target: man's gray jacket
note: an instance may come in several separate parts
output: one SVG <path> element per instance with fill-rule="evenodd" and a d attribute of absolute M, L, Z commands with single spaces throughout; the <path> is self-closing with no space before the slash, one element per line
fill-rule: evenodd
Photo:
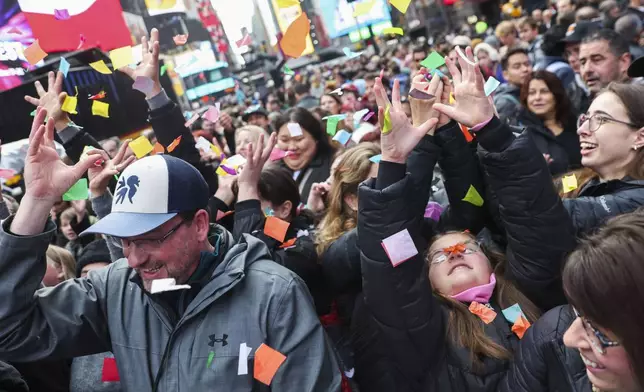
<path fill-rule="evenodd" d="M 264 390 L 297 392 L 314 391 L 340 391 L 340 371 L 331 347 L 317 318 L 311 298 L 303 282 L 292 272 L 271 261 L 266 246 L 251 236 L 246 236 L 228 249 L 223 260 L 215 269 L 210 280 L 199 292 L 174 327 L 163 307 L 131 279 L 137 274 L 129 267 L 126 259 L 122 259 L 105 268 L 90 272 L 87 278 L 66 281 L 55 287 L 39 289 L 46 267 L 45 252 L 56 227 L 50 220 L 43 234 L 27 237 L 15 236 L 9 232 L 12 217 L 2 222 L 0 233 L 0 361 L 26 362 L 49 358 L 68 358 L 110 351 L 114 352 L 122 386 L 129 391 L 151 391 L 158 376 L 158 391 L 255 391 Z M 263 343 L 284 354 L 287 359 L 276 372 L 269 390 L 252 377 L 255 351 Z M 248 375 L 237 375 L 241 343 L 253 349 L 248 359 Z"/>

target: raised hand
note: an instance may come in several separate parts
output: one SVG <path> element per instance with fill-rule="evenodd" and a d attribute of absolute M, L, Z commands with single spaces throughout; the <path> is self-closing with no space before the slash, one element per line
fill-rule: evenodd
<path fill-rule="evenodd" d="M 39 98 L 37 98 L 30 96 L 25 96 L 24 99 L 28 102 L 37 107 L 43 108 L 51 118 L 53 118 L 55 122 L 55 128 L 59 131 L 67 127 L 67 125 L 70 121 L 68 114 L 62 110 L 62 105 L 67 97 L 67 93 L 62 92 L 63 80 L 63 73 L 59 71 L 56 75 L 54 72 L 48 72 L 48 85 L 46 91 L 38 80 L 34 84 Z"/>
<path fill-rule="evenodd" d="M 438 118 L 440 113 L 433 108 L 433 104 L 439 99 L 441 98 L 444 88 L 442 80 L 436 75 L 432 77 L 430 82 L 427 82 L 424 74 L 418 73 L 414 78 L 411 87 L 412 88 L 434 96 L 430 99 L 416 99 L 410 95 L 409 98 L 412 115 L 412 123 L 415 127 L 421 125 L 431 118 Z M 428 133 L 433 135 L 435 128 L 431 128 Z"/>
<path fill-rule="evenodd" d="M 478 65 L 474 60 L 471 48 L 466 48 L 466 55 L 470 62 L 466 61 L 459 56 L 458 61 L 461 68 L 460 72 L 455 63 L 446 58 L 445 60 L 454 84 L 453 89 L 454 95 L 456 102 L 452 107 L 444 102 L 435 104 L 434 108 L 448 117 L 470 128 L 489 120 L 494 116 L 494 107 L 489 98 L 485 96 L 483 76 Z"/>
<path fill-rule="evenodd" d="M 390 103 L 384 87 L 380 78 L 376 78 L 374 90 L 378 106 L 378 117 L 381 129 L 384 129 L 384 121 L 387 108 L 389 108 L 389 115 L 391 123 L 391 131 L 381 133 L 381 141 L 382 159 L 386 161 L 400 163 L 405 163 L 409 155 L 413 149 L 418 143 L 430 130 L 436 126 L 438 118 L 430 118 L 421 125 L 417 127 L 411 125 L 404 112 L 400 100 L 400 92 L 399 81 L 395 79 L 392 94 L 392 103 Z"/>
<path fill-rule="evenodd" d="M 118 69 L 129 76 L 134 80 L 140 76 L 150 78 L 154 83 L 154 87 L 147 93 L 146 98 L 152 98 L 161 92 L 161 86 L 159 78 L 159 29 L 153 28 L 150 35 L 150 39 L 146 36 L 142 37 L 142 62 L 134 69 L 127 66 Z"/>
<path fill-rule="evenodd" d="M 94 162 L 93 158 L 85 158 L 73 166 L 66 165 L 59 156 L 54 146 L 54 121 L 50 120 L 47 124 L 43 125 L 47 113 L 46 109 L 38 108 L 33 122 L 29 140 L 29 146 L 25 160 L 24 178 L 26 191 L 24 196 L 33 200 L 50 204 L 49 209 L 56 202 L 61 200 L 63 194 L 77 182 Z"/>
<path fill-rule="evenodd" d="M 277 133 L 272 133 L 265 147 L 264 145 L 265 136 L 261 135 L 256 145 L 250 144 L 248 148 L 247 161 L 243 166 L 238 177 L 239 192 L 238 195 L 238 201 L 253 199 L 259 199 L 257 188 L 262 169 L 268 160 L 273 149 L 276 143 Z"/>
<path fill-rule="evenodd" d="M 313 183 L 308 197 L 307 204 L 307 208 L 313 212 L 316 213 L 322 212 L 325 208 L 325 201 L 330 190 L 331 187 L 328 183 L 324 182 L 322 183 Z"/>
<path fill-rule="evenodd" d="M 106 151 L 99 149 L 95 149 L 88 151 L 87 156 L 94 160 L 95 164 L 91 166 L 88 171 L 89 187 L 92 197 L 99 197 L 105 193 L 112 178 L 119 173 L 136 160 L 134 155 L 125 158 L 130 140 L 123 142 L 114 158 L 110 159 Z"/>

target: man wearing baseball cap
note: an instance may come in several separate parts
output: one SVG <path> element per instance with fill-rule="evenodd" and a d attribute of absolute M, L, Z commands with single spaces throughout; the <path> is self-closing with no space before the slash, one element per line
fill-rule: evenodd
<path fill-rule="evenodd" d="M 125 390 L 140 391 L 339 391 L 341 382 L 339 367 L 317 317 L 311 298 L 303 283 L 296 275 L 270 260 L 268 249 L 260 240 L 245 235 L 236 242 L 226 230 L 209 225 L 208 186 L 200 173 L 188 163 L 167 155 L 146 157 L 130 165 L 120 174 L 112 205 L 112 212 L 84 233 L 101 233 L 120 239 L 125 257 L 104 268 L 92 271 L 84 278 L 67 281 L 53 288 L 39 289 L 46 265 L 45 252 L 56 227 L 49 217 L 50 208 L 92 165 L 113 164 L 98 160 L 100 152 L 90 152 L 90 156 L 74 166 L 67 166 L 59 158 L 53 145 L 54 121 L 43 122 L 47 113 L 39 108 L 34 120 L 24 171 L 26 190 L 20 209 L 0 225 L 0 360 L 16 362 L 75 357 L 110 351 L 114 353 L 115 363 L 104 363 L 103 376 L 109 367 L 110 378 L 118 377 Z"/>

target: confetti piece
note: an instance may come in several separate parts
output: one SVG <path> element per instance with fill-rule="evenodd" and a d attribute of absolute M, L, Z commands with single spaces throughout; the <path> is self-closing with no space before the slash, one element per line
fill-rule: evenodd
<path fill-rule="evenodd" d="M 577 180 L 575 174 L 573 174 L 566 176 L 562 177 L 563 191 L 563 193 L 567 193 L 572 191 L 578 188 L 578 185 Z"/>
<path fill-rule="evenodd" d="M 120 382 L 120 376 L 119 376 L 115 358 L 104 358 L 102 371 L 102 375 L 101 382 Z"/>
<path fill-rule="evenodd" d="M 373 163 L 380 163 L 380 162 L 382 159 L 382 154 L 378 154 L 378 155 L 373 156 L 370 158 L 368 159 Z"/>
<path fill-rule="evenodd" d="M 457 47 L 455 48 L 457 53 L 464 61 L 473 66 L 476 66 L 476 63 L 467 58 L 467 57 L 463 52 L 459 46 L 455 46 Z"/>
<path fill-rule="evenodd" d="M 59 71 L 62 72 L 65 77 L 67 77 L 70 67 L 70 63 L 63 57 L 61 57 L 60 60 L 59 67 Z"/>
<path fill-rule="evenodd" d="M 342 95 L 343 93 L 341 88 L 338 88 L 334 90 L 329 93 L 329 94 L 333 94 Z"/>
<path fill-rule="evenodd" d="M 341 145 L 346 146 L 351 137 L 350 133 L 343 129 L 343 130 L 338 131 L 334 137 L 333 136 L 333 140 L 339 142 Z"/>
<path fill-rule="evenodd" d="M 215 352 L 211 351 L 209 354 L 207 362 L 207 369 L 210 369 L 213 361 L 214 360 Z"/>
<path fill-rule="evenodd" d="M 390 0 L 390 4 L 400 11 L 401 13 L 405 14 L 411 1 L 412 0 Z"/>
<path fill-rule="evenodd" d="M 299 0 L 277 0 L 277 4 L 279 8 L 287 8 L 292 6 L 299 5 Z"/>
<path fill-rule="evenodd" d="M 530 326 L 530 324 L 528 320 L 522 315 L 520 315 L 518 319 L 514 324 L 511 330 L 520 338 L 518 339 L 522 339 L 525 333 Z"/>
<path fill-rule="evenodd" d="M 175 150 L 178 145 L 180 144 L 182 138 L 181 134 L 180 136 L 173 140 L 167 148 L 168 153 L 170 153 Z"/>
<path fill-rule="evenodd" d="M 390 113 L 390 106 L 387 106 L 384 115 L 383 127 L 381 132 L 384 136 L 392 131 L 392 127 Z"/>
<path fill-rule="evenodd" d="M 30 113 L 30 116 L 34 117 L 36 114 L 37 110 L 36 109 L 34 110 Z"/>
<path fill-rule="evenodd" d="M 80 34 L 79 39 L 79 44 L 76 50 L 78 50 L 84 45 L 86 41 L 86 37 L 82 34 Z"/>
<path fill-rule="evenodd" d="M 420 64 L 429 70 L 433 69 L 437 69 L 445 64 L 444 58 L 437 52 L 433 52 L 427 56 Z"/>
<path fill-rule="evenodd" d="M 153 152 L 152 150 L 151 155 L 165 154 L 165 149 L 162 144 L 157 142 L 158 143 L 155 143 L 153 147 Z"/>
<path fill-rule="evenodd" d="M 470 185 L 466 195 L 462 200 L 474 205 L 478 207 L 480 207 L 484 204 L 484 200 L 482 198 L 479 193 L 473 185 Z"/>
<path fill-rule="evenodd" d="M 355 6 L 353 14 L 353 18 L 356 18 L 370 13 L 370 12 L 373 8 L 377 2 L 376 0 L 370 0 L 372 1 L 368 1 L 360 3 L 355 4 Z"/>
<path fill-rule="evenodd" d="M 513 305 L 512 306 L 502 310 L 502 312 L 507 321 L 511 323 L 515 323 L 521 315 L 523 315 L 522 309 L 518 303 L 517 303 Z"/>
<path fill-rule="evenodd" d="M 147 95 L 150 93 L 154 86 L 154 82 L 151 78 L 144 76 L 137 76 L 135 81 L 134 82 L 132 87 L 137 90 Z"/>
<path fill-rule="evenodd" d="M 348 47 L 344 47 L 343 49 L 344 55 L 350 59 L 352 59 L 360 56 L 364 53 L 362 52 L 352 52 Z"/>
<path fill-rule="evenodd" d="M 152 294 L 163 292 L 180 290 L 185 289 L 189 289 L 192 287 L 189 285 L 176 285 L 176 278 L 166 278 L 164 279 L 156 279 L 152 281 L 150 292 Z"/>
<path fill-rule="evenodd" d="M 56 20 L 60 20 L 61 21 L 70 19 L 70 15 L 68 10 L 66 9 L 54 9 L 54 16 Z"/>
<path fill-rule="evenodd" d="M 44 59 L 48 54 L 41 48 L 39 44 L 39 40 L 35 40 L 30 46 L 24 49 L 23 54 L 27 60 L 31 65 L 35 65 Z"/>
<path fill-rule="evenodd" d="M 92 95 L 87 99 L 92 100 L 102 99 L 106 97 L 106 92 L 104 91 L 100 91 L 98 94 Z"/>
<path fill-rule="evenodd" d="M 280 367 L 286 359 L 286 356 L 263 343 L 262 343 L 255 353 L 254 366 L 254 378 L 266 385 L 270 385 L 273 378 Z"/>
<path fill-rule="evenodd" d="M 252 44 L 252 40 L 249 34 L 246 34 L 243 38 L 235 42 L 238 48 L 245 46 L 249 46 Z"/>
<path fill-rule="evenodd" d="M 403 29 L 399 27 L 390 27 L 382 30 L 383 34 L 394 35 L 404 35 Z"/>
<path fill-rule="evenodd" d="M 3 179 L 7 179 L 11 178 L 16 175 L 16 171 L 12 169 L 0 168 L 0 178 Z"/>
<path fill-rule="evenodd" d="M 326 130 L 327 134 L 332 135 L 330 136 L 335 136 L 337 129 L 338 122 L 342 119 L 335 117 L 328 117 L 327 119 Z"/>
<path fill-rule="evenodd" d="M 160 67 L 160 75 L 162 76 L 166 73 L 167 69 L 167 64 L 166 66 L 165 64 Z"/>
<path fill-rule="evenodd" d="M 366 117 L 362 120 L 366 122 L 367 121 L 372 117 L 374 116 L 375 112 L 370 112 L 365 116 Z"/>
<path fill-rule="evenodd" d="M 174 43 L 178 46 L 184 45 L 187 43 L 189 35 L 187 34 L 183 35 L 179 34 L 180 35 L 175 35 L 173 38 Z"/>
<path fill-rule="evenodd" d="M 239 154 L 237 154 L 227 158 L 224 163 L 236 168 L 243 165 L 247 162 L 246 158 Z"/>
<path fill-rule="evenodd" d="M 134 153 L 139 160 L 148 154 L 153 151 L 153 147 L 148 139 L 144 136 L 141 136 L 136 139 L 130 142 L 129 147 Z"/>
<path fill-rule="evenodd" d="M 467 143 L 470 143 L 474 138 L 468 128 L 463 125 L 459 123 L 459 126 L 465 138 Z"/>
<path fill-rule="evenodd" d="M 298 137 L 303 135 L 302 129 L 298 123 L 287 123 L 287 127 L 291 137 Z"/>
<path fill-rule="evenodd" d="M 265 208 L 263 212 L 264 212 L 264 216 L 266 217 L 270 216 L 274 216 L 274 210 L 272 208 L 268 207 L 266 208 Z"/>
<path fill-rule="evenodd" d="M 233 168 L 231 168 L 224 164 L 219 164 L 221 165 L 217 168 L 216 173 L 217 174 L 221 176 L 232 175 L 237 175 L 237 170 Z"/>
<path fill-rule="evenodd" d="M 293 238 L 285 242 L 281 245 L 278 247 L 281 249 L 289 249 L 295 247 L 296 245 L 297 238 Z"/>
<path fill-rule="evenodd" d="M 442 214 L 443 209 L 441 205 L 435 202 L 433 202 L 429 201 L 425 209 L 424 216 L 426 218 L 427 218 L 431 219 L 437 222 L 440 220 L 441 212 Z"/>
<path fill-rule="evenodd" d="M 72 114 L 79 114 L 76 110 L 78 101 L 77 97 L 68 95 L 65 99 L 61 108 L 63 111 Z"/>
<path fill-rule="evenodd" d="M 486 82 L 484 86 L 485 95 L 488 96 L 491 94 L 499 87 L 500 83 L 498 80 L 491 76 L 490 76 Z"/>
<path fill-rule="evenodd" d="M 284 242 L 287 231 L 289 227 L 290 223 L 273 216 L 268 216 L 266 220 L 264 228 L 264 233 L 268 236 L 275 239 L 281 243 Z"/>
<path fill-rule="evenodd" d="M 433 98 L 434 98 L 434 96 L 430 94 L 424 92 L 420 90 L 418 90 L 414 88 L 409 92 L 409 96 L 416 99 L 421 100 L 429 100 Z"/>
<path fill-rule="evenodd" d="M 200 118 L 199 114 L 196 114 L 196 113 L 183 125 L 188 128 L 196 121 L 196 120 Z"/>
<path fill-rule="evenodd" d="M 285 55 L 294 58 L 299 58 L 306 48 L 307 38 L 310 31 L 310 22 L 306 13 L 302 12 L 288 27 L 279 43 L 279 45 Z"/>
<path fill-rule="evenodd" d="M 476 315 L 486 324 L 490 324 L 496 317 L 497 313 L 492 309 L 486 306 L 475 301 L 472 301 L 469 307 L 470 312 Z"/>
<path fill-rule="evenodd" d="M 132 47 L 130 46 L 126 46 L 110 51 L 109 56 L 111 60 L 113 69 L 120 69 L 129 65 L 135 63 L 133 56 Z"/>
<path fill-rule="evenodd" d="M 286 65 L 284 65 L 282 69 L 282 72 L 286 75 L 295 75 L 295 72 L 292 70 Z"/>
<path fill-rule="evenodd" d="M 360 121 L 363 117 L 369 113 L 369 109 L 362 109 L 362 110 L 355 112 L 353 116 L 354 121 Z"/>
<path fill-rule="evenodd" d="M 449 103 L 450 105 L 455 103 L 456 102 L 453 92 L 450 92 Z"/>
<path fill-rule="evenodd" d="M 407 229 L 405 229 L 385 239 L 381 243 L 393 266 L 395 267 L 417 255 L 418 253 L 417 249 Z"/>
<path fill-rule="evenodd" d="M 217 213 L 216 217 L 216 221 L 218 221 L 225 217 L 234 213 L 234 210 L 229 211 L 225 212 L 218 210 Z"/>
<path fill-rule="evenodd" d="M 92 114 L 96 116 L 100 116 L 105 118 L 109 118 L 109 109 L 110 105 L 107 103 L 102 102 L 97 100 L 94 100 L 92 106 Z"/>
<path fill-rule="evenodd" d="M 210 142 L 202 136 L 200 136 L 197 140 L 195 146 L 197 148 L 201 150 L 206 153 L 211 149 L 211 147 L 212 143 Z"/>
<path fill-rule="evenodd" d="M 22 31 L 18 28 L 16 27 L 12 27 L 11 29 L 6 32 L 9 34 L 18 35 L 22 35 Z"/>
<path fill-rule="evenodd" d="M 89 199 L 89 191 L 87 178 L 80 178 L 63 196 L 63 201 L 85 200 Z"/>
<path fill-rule="evenodd" d="M 433 69 L 430 74 L 432 77 L 437 74 L 438 74 L 439 78 L 442 78 L 446 75 L 443 73 L 438 69 Z"/>
<path fill-rule="evenodd" d="M 102 74 L 112 74 L 112 72 L 107 66 L 102 59 L 98 61 L 89 64 L 93 69 Z"/>
<path fill-rule="evenodd" d="M 220 113 L 219 108 L 219 104 L 215 105 L 217 106 L 209 106 L 208 110 L 202 115 L 202 118 L 214 123 L 218 121 Z"/>
<path fill-rule="evenodd" d="M 290 155 L 290 151 L 285 151 L 277 148 L 273 148 L 270 155 L 269 160 L 274 161 L 282 159 L 286 156 Z"/>
<path fill-rule="evenodd" d="M 248 347 L 246 343 L 240 343 L 239 355 L 238 370 L 238 375 L 248 375 L 248 358 L 251 352 L 252 352 L 252 348 Z"/>

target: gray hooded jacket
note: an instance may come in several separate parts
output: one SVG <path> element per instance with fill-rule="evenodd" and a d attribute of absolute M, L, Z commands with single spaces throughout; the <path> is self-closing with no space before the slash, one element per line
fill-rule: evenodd
<path fill-rule="evenodd" d="M 198 391 L 209 390 L 232 391 L 339 391 L 341 382 L 340 371 L 331 347 L 317 318 L 311 298 L 303 282 L 293 273 L 270 260 L 267 247 L 253 236 L 246 236 L 228 249 L 222 261 L 214 270 L 209 281 L 191 302 L 174 327 L 162 305 L 131 280 L 137 275 L 124 258 L 106 268 L 93 271 L 85 278 L 66 281 L 52 288 L 39 289 L 46 268 L 45 253 L 55 229 L 53 222 L 49 221 L 43 234 L 27 237 L 18 237 L 9 232 L 11 217 L 1 223 L 0 237 L 0 360 L 26 362 L 49 358 L 68 358 L 110 351 L 114 353 L 123 389 L 133 391 L 152 391 L 157 377 L 158 391 Z M 255 350 L 263 343 L 284 354 L 287 358 L 275 374 L 269 389 L 253 378 Z M 244 343 L 253 350 L 248 358 L 248 374 L 238 375 L 240 345 Z"/>

